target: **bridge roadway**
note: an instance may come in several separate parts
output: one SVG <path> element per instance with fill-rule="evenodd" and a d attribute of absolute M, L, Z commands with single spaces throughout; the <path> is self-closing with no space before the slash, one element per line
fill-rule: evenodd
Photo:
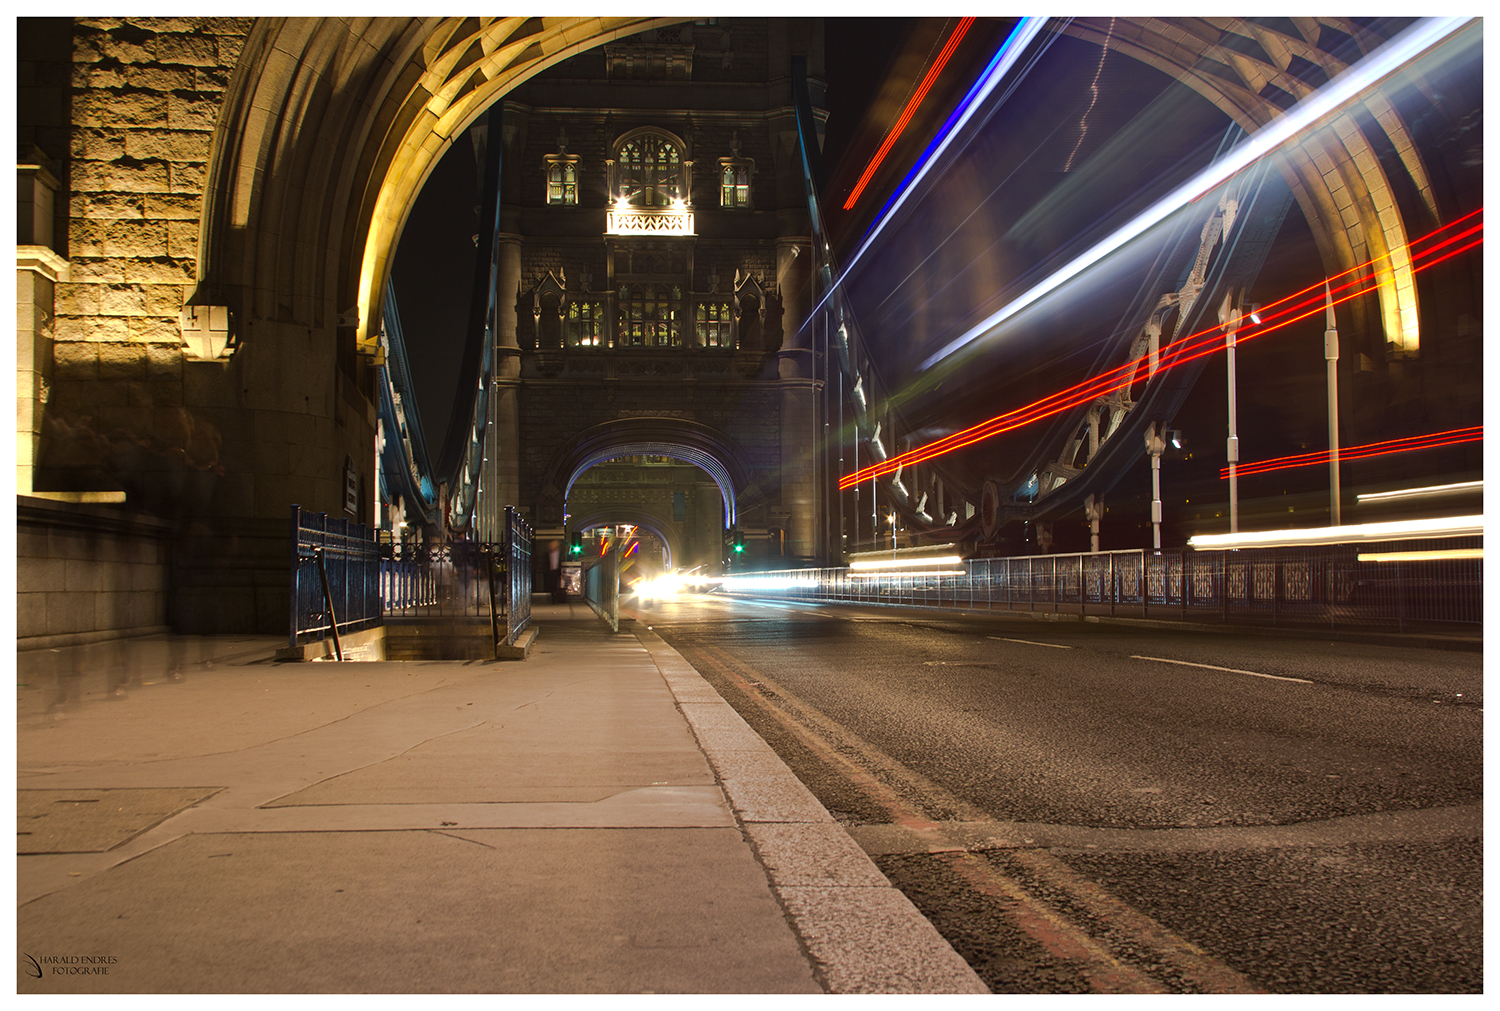
<path fill-rule="evenodd" d="M 633 603 L 639 621 L 682 654 L 768 742 L 879 866 L 996 992 L 1482 992 L 1482 654 L 1474 652 L 1239 634 L 691 596 Z"/>
<path fill-rule="evenodd" d="M 155 639 L 18 655 L 18 949 L 46 972 L 17 968 L 19 992 L 643 992 L 841 992 L 1478 991 L 1481 986 L 1482 658 L 1479 653 L 815 605 L 748 602 L 709 596 L 624 604 L 632 618 L 612 637 L 582 606 L 537 608 L 542 635 L 525 663 L 272 664 L 275 640 Z M 106 956 L 108 974 L 57 974 L 58 958 Z"/>

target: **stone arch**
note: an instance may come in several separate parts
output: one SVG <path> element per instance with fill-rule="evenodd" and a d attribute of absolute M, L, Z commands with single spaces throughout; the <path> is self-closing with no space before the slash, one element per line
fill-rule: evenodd
<path fill-rule="evenodd" d="M 728 437 L 704 424 L 674 418 L 632 418 L 598 425 L 574 436 L 555 453 L 541 487 L 561 489 L 564 501 L 579 477 L 592 466 L 618 456 L 641 455 L 665 456 L 698 466 L 711 476 L 720 490 L 724 503 L 725 527 L 731 527 L 737 522 L 741 497 L 750 484 L 751 467 L 743 451 Z"/>
<path fill-rule="evenodd" d="M 376 360 L 383 289 L 394 250 L 415 197 L 445 151 L 495 100 L 532 75 L 593 46 L 681 19 L 595 16 L 483 18 L 257 18 L 229 82 L 211 143 L 201 225 L 195 302 L 226 300 L 244 315 L 312 327 L 337 326 L 353 335 L 355 347 Z"/>
<path fill-rule="evenodd" d="M 1071 18 L 1062 32 L 1120 53 L 1167 74 L 1203 96 L 1249 134 L 1258 131 L 1282 113 L 1286 104 L 1312 93 L 1324 80 L 1348 68 L 1342 57 L 1357 58 L 1386 41 L 1346 18 L 1318 17 L 1266 18 Z M 1361 123 L 1348 113 L 1278 152 L 1274 160 L 1293 191 L 1331 276 L 1370 260 L 1377 284 L 1377 316 L 1391 354 L 1416 358 L 1420 343 L 1416 289 L 1406 246 L 1410 234 L 1390 182 Z M 1409 131 L 1383 91 L 1375 89 L 1361 103 L 1410 178 L 1423 210 L 1435 225 L 1440 218 L 1431 183 Z"/>

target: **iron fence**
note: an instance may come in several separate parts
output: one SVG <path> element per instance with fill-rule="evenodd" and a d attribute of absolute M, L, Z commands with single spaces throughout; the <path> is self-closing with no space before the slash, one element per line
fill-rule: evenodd
<path fill-rule="evenodd" d="M 503 606 L 506 622 L 505 645 L 513 645 L 532 617 L 531 606 L 533 587 L 532 552 L 532 531 L 529 525 L 514 507 L 507 506 L 505 512 L 504 566 L 506 591 Z"/>
<path fill-rule="evenodd" d="M 465 540 L 427 541 L 411 538 L 390 542 L 380 565 L 380 593 L 386 616 L 404 618 L 489 618 L 496 644 L 513 645 L 530 620 L 532 583 L 530 527 L 513 507 L 506 507 L 503 540 L 497 544 Z"/>
<path fill-rule="evenodd" d="M 1315 547 L 1155 552 L 1136 550 L 970 560 L 953 569 L 922 572 L 855 572 L 845 568 L 786 570 L 725 579 L 724 590 L 752 595 L 975 610 L 1043 611 L 1275 625 L 1422 627 L 1444 626 L 1472 627 L 1482 623 L 1482 537 Z"/>
<path fill-rule="evenodd" d="M 332 637 L 338 655 L 342 656 L 340 635 L 380 625 L 382 619 L 379 545 L 365 525 L 292 506 L 290 633 L 290 647 Z"/>

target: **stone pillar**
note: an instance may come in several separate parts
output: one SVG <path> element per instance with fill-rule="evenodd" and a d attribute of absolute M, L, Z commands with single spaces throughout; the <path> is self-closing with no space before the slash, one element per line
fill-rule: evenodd
<path fill-rule="evenodd" d="M 787 515 L 788 555 L 800 562 L 810 562 L 819 554 L 816 536 L 814 390 L 811 330 L 805 327 L 810 308 L 812 258 L 809 238 L 801 236 L 781 237 L 777 245 L 777 278 L 782 300 L 782 345 L 777 359 L 781 390 L 780 417 L 781 460 L 781 506 Z"/>
<path fill-rule="evenodd" d="M 54 249 L 53 213 L 59 181 L 39 162 L 18 164 L 16 316 L 17 365 L 16 386 L 17 403 L 16 476 L 18 494 L 30 494 L 34 489 L 34 474 L 51 374 L 55 282 L 68 280 L 68 264 Z"/>
<path fill-rule="evenodd" d="M 517 322 L 515 308 L 516 294 L 519 286 L 522 236 L 503 232 L 499 237 L 499 268 L 497 272 L 496 313 L 497 324 L 487 425 L 483 485 L 485 496 L 484 514 L 481 518 L 480 535 L 485 540 L 498 540 L 502 532 L 503 512 L 506 505 L 520 505 L 520 417 L 519 408 L 521 355 L 516 336 Z"/>

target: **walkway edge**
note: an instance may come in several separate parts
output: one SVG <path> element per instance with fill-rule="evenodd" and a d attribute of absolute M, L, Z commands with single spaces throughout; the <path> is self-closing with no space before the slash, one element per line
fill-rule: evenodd
<path fill-rule="evenodd" d="M 752 728 L 683 657 L 646 626 L 637 624 L 633 631 L 662 674 L 721 785 L 729 803 L 790 922 L 805 947 L 825 988 L 834 993 L 989 993 L 988 988 L 901 891 L 892 886 L 868 856 Z"/>

